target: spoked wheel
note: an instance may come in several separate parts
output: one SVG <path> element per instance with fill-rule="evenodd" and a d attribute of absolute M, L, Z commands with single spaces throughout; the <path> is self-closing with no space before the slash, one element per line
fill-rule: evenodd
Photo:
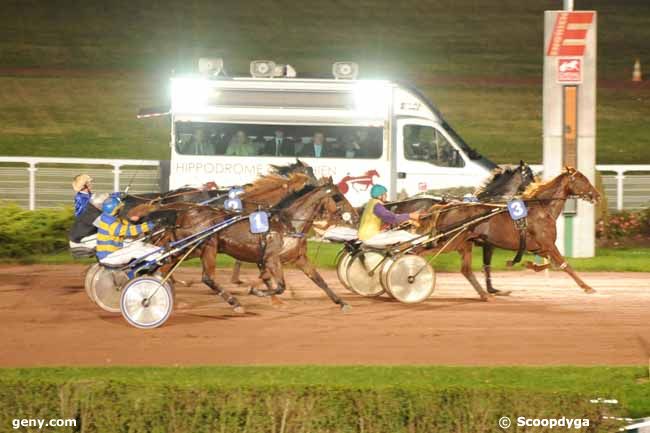
<path fill-rule="evenodd" d="M 120 304 L 121 286 L 128 281 L 128 277 L 125 272 L 100 266 L 92 279 L 91 288 L 91 295 L 97 305 L 105 311 L 113 313 L 120 313 Z"/>
<path fill-rule="evenodd" d="M 120 305 L 122 314 L 129 324 L 140 329 L 150 329 L 158 327 L 164 324 L 170 316 L 173 310 L 174 300 L 173 290 L 171 285 L 168 281 L 163 284 L 163 278 L 156 276 L 144 276 L 135 278 L 124 285 L 121 296 Z"/>
<path fill-rule="evenodd" d="M 84 280 L 84 288 L 87 295 L 93 303 L 96 303 L 95 299 L 94 299 L 91 287 L 93 279 L 95 275 L 101 266 L 99 263 L 95 263 L 87 269 Z"/>
<path fill-rule="evenodd" d="M 390 260 L 383 268 L 381 280 L 386 290 L 396 299 L 404 303 L 417 303 L 426 300 L 433 292 L 435 285 L 435 272 L 432 266 L 423 258 L 417 255 L 411 254 L 407 254 Z"/>
<path fill-rule="evenodd" d="M 336 267 L 337 271 L 337 275 L 341 283 L 345 288 L 354 293 L 354 291 L 350 289 L 350 284 L 347 278 L 347 268 L 351 258 L 352 258 L 352 254 L 346 251 L 340 256 Z"/>
<path fill-rule="evenodd" d="M 377 252 L 369 251 L 359 251 L 351 256 L 347 267 L 346 274 L 347 280 L 349 284 L 349 289 L 355 293 L 365 297 L 377 297 L 384 293 L 384 289 L 380 282 L 380 271 L 386 256 Z"/>

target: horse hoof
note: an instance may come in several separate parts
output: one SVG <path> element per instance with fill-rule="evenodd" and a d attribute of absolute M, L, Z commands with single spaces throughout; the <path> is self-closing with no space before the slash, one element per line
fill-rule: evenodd
<path fill-rule="evenodd" d="M 352 308 L 349 304 L 344 303 L 342 304 L 341 304 L 340 308 L 343 313 L 347 313 L 351 312 Z"/>
<path fill-rule="evenodd" d="M 503 291 L 497 289 L 493 289 L 488 291 L 489 294 L 495 296 L 508 296 L 511 294 L 511 290 Z"/>
<path fill-rule="evenodd" d="M 584 292 L 587 294 L 592 294 L 597 293 L 596 290 L 590 287 L 586 288 L 584 288 Z"/>
<path fill-rule="evenodd" d="M 237 285 L 241 285 L 245 283 L 241 280 L 231 280 L 231 283 Z"/>
<path fill-rule="evenodd" d="M 494 297 L 491 295 L 484 295 L 480 298 L 482 302 L 490 302 L 494 300 Z"/>
<path fill-rule="evenodd" d="M 245 310 L 243 306 L 237 306 L 233 308 L 233 311 L 238 314 L 244 314 L 245 312 Z"/>

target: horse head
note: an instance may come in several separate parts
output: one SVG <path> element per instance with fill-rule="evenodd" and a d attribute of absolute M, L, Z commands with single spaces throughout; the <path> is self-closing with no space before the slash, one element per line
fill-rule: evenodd
<path fill-rule="evenodd" d="M 565 176 L 568 180 L 566 187 L 567 195 L 576 196 L 591 203 L 595 203 L 599 201 L 601 197 L 599 192 L 591 183 L 586 176 L 579 171 L 572 167 L 566 166 L 561 176 Z"/>
<path fill-rule="evenodd" d="M 535 179 L 532 169 L 522 160 L 517 166 L 499 167 L 495 169 L 492 173 L 477 190 L 473 194 L 481 201 L 494 201 L 507 200 L 523 192 Z"/>

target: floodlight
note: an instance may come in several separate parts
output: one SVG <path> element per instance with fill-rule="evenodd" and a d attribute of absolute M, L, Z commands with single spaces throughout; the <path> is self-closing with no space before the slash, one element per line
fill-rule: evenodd
<path fill-rule="evenodd" d="M 204 109 L 208 104 L 208 98 L 210 90 L 210 83 L 208 79 L 188 78 L 177 78 L 172 81 L 172 109 L 175 111 L 194 111 Z"/>
<path fill-rule="evenodd" d="M 374 81 L 360 81 L 355 85 L 354 92 L 355 107 L 358 111 L 367 114 L 379 114 L 387 110 L 389 99 L 388 89 L 384 82 Z"/>

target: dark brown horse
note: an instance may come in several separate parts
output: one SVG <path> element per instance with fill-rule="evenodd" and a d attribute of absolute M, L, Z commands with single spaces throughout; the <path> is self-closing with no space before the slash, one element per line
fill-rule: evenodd
<path fill-rule="evenodd" d="M 520 160 L 519 165 L 495 168 L 489 177 L 472 193 L 480 202 L 497 203 L 507 201 L 520 194 L 531 184 L 535 181 L 535 176 L 529 165 Z M 424 197 L 415 197 L 401 201 L 389 203 L 385 206 L 394 213 L 409 213 L 417 211 L 424 211 L 434 205 L 449 203 L 448 199 L 429 196 Z M 499 295 L 509 295 L 510 291 L 501 291 L 494 288 L 492 284 L 491 273 L 491 264 L 494 248 L 492 244 L 479 240 L 476 244 L 482 246 L 483 254 L 483 269 L 488 293 Z"/>
<path fill-rule="evenodd" d="M 473 244 L 478 241 L 491 244 L 496 247 L 513 251 L 519 249 L 519 230 L 505 208 L 500 208 L 496 205 L 476 203 L 436 205 L 430 209 L 431 217 L 424 220 L 417 232 L 422 233 L 443 233 L 458 227 L 468 226 L 443 238 L 432 248 L 430 252 L 442 252 L 457 251 L 462 255 L 461 271 L 479 294 L 483 300 L 489 300 L 488 295 L 479 284 L 472 271 L 471 265 Z M 551 260 L 552 264 L 568 273 L 586 293 L 591 293 L 595 291 L 580 279 L 554 245 L 557 237 L 555 222 L 561 213 L 567 198 L 576 197 L 594 202 L 599 200 L 600 194 L 583 174 L 572 168 L 567 167 L 562 174 L 548 181 L 530 185 L 523 195 L 528 211 L 526 232 L 526 246 L 528 251 Z M 527 266 L 538 271 L 549 266 L 539 266 L 528 262 Z"/>
<path fill-rule="evenodd" d="M 350 213 L 352 222 L 356 223 L 357 215 L 354 209 L 329 178 L 320 185 L 307 187 L 288 196 L 271 210 L 270 231 L 265 234 L 252 234 L 247 220 L 238 222 L 212 235 L 193 251 L 190 257 L 201 257 L 203 272 L 202 281 L 223 298 L 237 312 L 244 312 L 238 300 L 221 287 L 216 281 L 215 274 L 216 254 L 225 253 L 240 261 L 259 264 L 262 279 L 270 290 L 256 293 L 262 295 L 273 295 L 282 293 L 286 286 L 284 281 L 283 264 L 293 263 L 297 266 L 324 291 L 338 305 L 344 310 L 350 307 L 333 292 L 307 258 L 307 234 L 314 220 L 324 216 L 333 224 L 343 222 L 345 213 Z M 157 212 L 177 212 L 177 218 L 169 229 L 171 239 L 182 239 L 222 221 L 230 215 L 226 211 L 205 206 L 188 206 L 171 205 L 160 207 Z M 176 262 L 172 261 L 161 268 L 161 273 L 166 274 Z M 275 280 L 276 288 L 271 288 L 271 280 Z"/>

